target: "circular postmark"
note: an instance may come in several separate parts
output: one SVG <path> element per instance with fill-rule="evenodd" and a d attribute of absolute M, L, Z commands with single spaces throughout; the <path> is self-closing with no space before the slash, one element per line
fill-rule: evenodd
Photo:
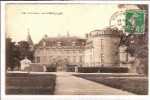
<path fill-rule="evenodd" d="M 114 13 L 111 17 L 109 21 L 109 23 L 110 27 L 119 29 L 120 30 L 124 30 L 125 24 L 125 11 L 118 11 Z"/>

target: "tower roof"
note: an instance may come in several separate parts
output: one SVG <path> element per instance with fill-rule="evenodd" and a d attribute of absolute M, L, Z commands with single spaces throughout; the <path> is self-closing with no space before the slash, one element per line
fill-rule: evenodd
<path fill-rule="evenodd" d="M 28 45 L 33 45 L 33 42 L 30 35 L 29 29 L 28 29 L 27 42 L 30 44 Z"/>
<path fill-rule="evenodd" d="M 91 31 L 88 35 L 92 37 L 93 37 L 97 36 L 95 37 L 100 36 L 105 36 L 103 35 L 107 36 L 105 35 L 110 36 L 121 36 L 119 35 L 123 32 L 115 28 L 106 27 L 108 28 L 106 28 L 99 30 L 95 30 Z"/>

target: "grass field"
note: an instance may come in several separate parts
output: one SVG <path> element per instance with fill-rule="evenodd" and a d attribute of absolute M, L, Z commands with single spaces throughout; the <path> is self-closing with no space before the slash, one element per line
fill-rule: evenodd
<path fill-rule="evenodd" d="M 109 75 L 105 74 L 107 75 L 103 74 L 105 75 L 101 74 L 103 75 L 99 74 L 79 74 L 77 75 L 77 74 L 73 76 L 75 76 L 83 78 L 89 80 L 104 84 L 110 86 L 114 88 L 116 88 L 128 91 L 136 94 L 143 95 L 147 95 L 148 93 L 148 78 L 142 76 L 132 75 L 125 75 L 121 74 L 123 75 L 115 74 Z"/>
<path fill-rule="evenodd" d="M 6 94 L 18 94 L 23 95 L 40 94 L 53 94 L 55 89 L 55 87 L 56 75 L 50 74 L 37 74 L 21 73 L 7 73 L 6 78 Z"/>

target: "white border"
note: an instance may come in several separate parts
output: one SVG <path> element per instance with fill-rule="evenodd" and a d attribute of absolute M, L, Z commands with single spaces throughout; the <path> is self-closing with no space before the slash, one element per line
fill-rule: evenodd
<path fill-rule="evenodd" d="M 129 95 L 96 95 L 72 95 L 74 96 L 68 95 L 69 96 L 65 95 L 62 96 L 58 95 L 5 95 L 5 4 L 10 3 L 21 3 L 19 4 L 26 3 L 38 3 L 42 4 L 47 3 L 54 4 L 52 3 L 66 4 L 70 4 L 70 3 L 74 4 L 78 3 L 85 4 L 83 3 L 94 4 L 149 4 L 149 18 L 150 18 L 150 1 L 1 1 L 1 99 L 4 100 L 21 100 L 19 99 L 26 100 L 34 100 L 32 99 L 41 100 L 60 100 L 58 99 L 67 100 L 106 100 L 135 100 L 149 100 L 149 94 L 148 96 L 132 95 L 131 96 Z M 149 25 L 149 30 L 150 28 L 150 24 Z M 147 42 L 150 44 L 150 41 Z M 150 82 L 149 81 L 149 86 L 150 86 Z M 149 23 L 150 23 L 150 19 L 149 19 Z M 150 90 L 150 88 L 149 87 L 149 92 Z M 150 39 L 150 34 L 149 37 Z M 150 58 L 149 61 L 150 63 Z M 150 69 L 149 72 L 150 74 Z M 149 55 L 150 57 L 150 54 Z M 150 78 L 149 79 L 150 81 Z"/>

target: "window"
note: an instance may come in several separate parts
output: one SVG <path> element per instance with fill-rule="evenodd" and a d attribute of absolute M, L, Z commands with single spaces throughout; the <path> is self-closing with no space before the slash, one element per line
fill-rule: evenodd
<path fill-rule="evenodd" d="M 57 42 L 57 46 L 61 46 L 62 42 Z"/>
<path fill-rule="evenodd" d="M 80 56 L 79 61 L 80 59 L 80 63 L 82 63 L 82 56 Z"/>
<path fill-rule="evenodd" d="M 51 61 L 53 57 L 54 56 L 49 56 L 49 61 Z"/>
<path fill-rule="evenodd" d="M 72 46 L 75 46 L 76 44 L 76 42 L 72 42 Z"/>
<path fill-rule="evenodd" d="M 36 57 L 36 62 L 39 63 L 40 63 L 40 57 Z"/>
<path fill-rule="evenodd" d="M 70 56 L 67 56 L 67 61 L 70 62 L 70 58 L 71 60 Z"/>
<path fill-rule="evenodd" d="M 73 56 L 73 62 L 76 62 L 76 56 Z"/>
<path fill-rule="evenodd" d="M 36 54 L 39 54 L 40 52 L 40 50 L 38 48 L 36 51 Z"/>

